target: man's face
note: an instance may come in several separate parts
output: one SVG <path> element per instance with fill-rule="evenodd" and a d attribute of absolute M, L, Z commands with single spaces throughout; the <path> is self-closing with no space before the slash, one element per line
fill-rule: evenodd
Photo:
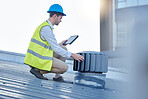
<path fill-rule="evenodd" d="M 61 21 L 62 23 L 62 17 L 64 17 L 60 15 L 60 16 L 57 17 L 56 15 L 55 21 L 55 25 L 58 25 Z"/>

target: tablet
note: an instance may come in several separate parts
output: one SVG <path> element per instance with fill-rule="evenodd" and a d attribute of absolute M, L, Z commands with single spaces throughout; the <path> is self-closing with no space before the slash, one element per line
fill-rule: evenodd
<path fill-rule="evenodd" d="M 78 35 L 73 35 L 75 36 L 71 36 L 63 45 L 72 44 L 78 37 Z"/>

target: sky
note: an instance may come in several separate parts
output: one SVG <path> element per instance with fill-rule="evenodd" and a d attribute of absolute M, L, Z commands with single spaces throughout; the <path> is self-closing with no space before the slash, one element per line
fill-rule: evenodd
<path fill-rule="evenodd" d="M 58 26 L 54 26 L 54 33 L 56 38 L 58 42 L 59 43 L 73 35 L 79 35 L 79 37 L 75 42 L 70 45 L 67 45 L 67 47 L 70 52 L 77 53 L 83 51 L 100 51 L 100 4 L 100 0 L 5 0 L 1 0 L 0 3 L 0 10 L 1 14 L 0 19 L 1 33 L 0 31 L 1 36 L 0 37 L 0 50 L 15 52 L 25 54 L 28 48 L 30 40 L 33 34 L 35 29 L 43 22 L 49 18 L 49 13 L 48 15 L 47 11 L 52 4 L 60 4 L 63 8 L 64 12 L 67 16 L 63 17 L 62 21 Z"/>

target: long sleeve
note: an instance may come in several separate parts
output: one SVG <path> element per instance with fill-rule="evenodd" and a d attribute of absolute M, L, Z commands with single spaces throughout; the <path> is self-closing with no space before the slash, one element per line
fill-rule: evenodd
<path fill-rule="evenodd" d="M 53 51 L 62 56 L 65 57 L 69 58 L 71 56 L 71 52 L 68 51 L 64 49 L 58 44 L 54 34 L 53 33 L 53 32 L 49 26 L 44 26 L 41 30 L 40 32 L 44 39 L 47 40 L 47 41 L 53 50 Z"/>

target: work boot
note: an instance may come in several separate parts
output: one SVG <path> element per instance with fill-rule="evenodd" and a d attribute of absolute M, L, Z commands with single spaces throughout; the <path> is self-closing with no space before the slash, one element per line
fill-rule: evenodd
<path fill-rule="evenodd" d="M 43 74 L 41 74 L 39 70 L 34 69 L 36 68 L 31 68 L 30 73 L 31 73 L 36 77 L 40 79 L 48 80 L 48 78 L 44 77 Z"/>
<path fill-rule="evenodd" d="M 53 81 L 65 82 L 62 76 L 57 77 L 59 78 L 53 78 Z"/>

